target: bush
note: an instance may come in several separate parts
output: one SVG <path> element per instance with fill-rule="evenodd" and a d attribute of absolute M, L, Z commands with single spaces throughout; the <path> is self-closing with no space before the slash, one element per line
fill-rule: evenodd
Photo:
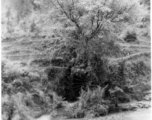
<path fill-rule="evenodd" d="M 15 110 L 16 109 L 15 106 L 13 99 L 9 96 L 5 95 L 4 97 L 3 95 L 2 104 L 2 117 L 4 118 L 8 118 L 5 120 L 11 120 L 13 118 Z"/>
<path fill-rule="evenodd" d="M 127 42 L 135 42 L 137 39 L 136 33 L 133 33 L 127 32 L 127 34 L 125 38 L 123 39 Z"/>
<path fill-rule="evenodd" d="M 53 93 L 53 109 L 56 110 L 61 109 L 65 107 L 64 104 L 66 103 L 62 97 L 57 95 L 56 93 Z"/>
<path fill-rule="evenodd" d="M 45 67 L 50 65 L 51 64 L 51 60 L 45 59 L 37 59 L 35 60 L 34 60 L 29 64 L 34 65 L 39 65 L 41 67 Z"/>
<path fill-rule="evenodd" d="M 130 28 L 126 28 L 128 29 L 124 31 L 121 36 L 122 39 L 127 42 L 133 42 L 137 41 L 137 34 L 134 29 Z"/>
<path fill-rule="evenodd" d="M 76 104 L 70 109 L 72 117 L 71 115 L 71 117 L 75 118 L 90 117 L 98 117 L 102 115 L 106 115 L 108 112 L 108 107 L 109 101 L 103 99 L 104 97 L 104 89 L 103 89 L 100 87 L 97 88 L 93 90 L 88 89 L 87 91 L 81 90 L 81 93 L 77 104 Z"/>
<path fill-rule="evenodd" d="M 57 58 L 53 58 L 51 61 L 52 65 L 57 66 L 63 66 L 65 64 L 63 59 L 59 57 L 55 57 Z"/>

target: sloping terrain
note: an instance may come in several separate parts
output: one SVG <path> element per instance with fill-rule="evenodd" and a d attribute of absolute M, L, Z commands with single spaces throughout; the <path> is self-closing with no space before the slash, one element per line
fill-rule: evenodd
<path fill-rule="evenodd" d="M 51 39 L 45 39 L 39 38 L 31 40 L 30 38 L 23 38 L 25 39 L 20 39 L 13 41 L 2 42 L 2 58 L 5 59 L 5 58 L 12 61 L 23 61 L 27 60 L 27 61 L 33 58 L 42 58 L 47 56 L 48 58 L 48 54 L 51 57 L 53 50 L 53 45 L 56 41 L 56 38 L 55 40 L 50 38 Z M 142 55 L 143 54 L 150 54 L 150 42 L 149 40 L 145 40 L 145 38 L 141 39 L 143 40 L 139 40 L 139 43 L 118 43 L 119 45 L 122 49 L 123 50 L 127 51 L 129 53 L 123 58 L 118 58 L 118 60 L 132 57 L 137 56 L 137 57 Z M 51 49 L 52 47 L 52 51 Z"/>
<path fill-rule="evenodd" d="M 3 20 L 3 24 L 5 23 L 8 31 L 2 41 L 2 120 L 64 120 L 62 119 L 77 120 L 129 120 L 136 120 L 145 119 L 149 120 L 150 116 L 151 84 L 151 62 L 151 47 L 149 21 L 149 10 L 146 5 L 142 5 L 141 1 L 134 1 L 133 6 L 132 7 L 132 2 L 125 2 L 128 0 L 110 1 L 97 1 L 87 2 L 87 0 L 74 2 L 73 0 L 69 3 L 63 0 L 61 3 L 57 0 L 53 0 L 50 5 L 49 0 L 45 2 L 35 3 L 35 0 L 24 0 L 20 2 L 16 0 L 17 5 L 10 1 L 10 5 L 14 5 L 14 10 L 16 11 L 18 20 L 11 19 L 11 6 L 6 15 L 7 21 Z M 19 28 L 16 32 L 15 27 Z"/>
<path fill-rule="evenodd" d="M 3 59 L 8 61 L 12 64 L 16 64 L 20 63 L 24 64 L 24 63 L 28 64 L 28 67 L 25 67 L 25 70 L 29 70 L 30 71 L 33 69 L 40 71 L 40 67 L 42 72 L 43 72 L 43 68 L 45 71 L 45 67 L 35 66 L 37 67 L 32 66 L 31 68 L 31 61 L 32 61 L 40 59 L 50 59 L 52 55 L 53 51 L 53 45 L 55 40 L 56 43 L 56 40 L 52 39 L 35 38 L 33 39 L 26 38 L 12 41 L 2 42 L 2 53 Z M 133 84 L 136 84 L 135 89 L 137 89 L 137 92 L 141 90 L 146 91 L 150 89 L 149 86 L 146 85 L 150 85 L 150 75 L 149 71 L 150 67 L 150 41 L 145 38 L 141 39 L 143 40 L 138 40 L 138 42 L 130 43 L 124 42 L 122 43 L 118 42 L 119 46 L 120 46 L 121 50 L 127 51 L 129 53 L 125 56 L 124 56 L 117 58 L 109 58 L 110 63 L 112 64 L 116 64 L 122 61 L 125 61 L 127 65 L 126 70 L 127 68 L 128 78 L 129 79 L 133 80 L 132 79 L 132 77 L 130 78 L 131 74 L 135 74 L 136 73 L 132 73 L 136 65 L 137 64 L 137 68 L 135 68 L 145 72 L 144 78 L 143 76 L 136 77 L 135 80 L 139 79 Z M 127 119 L 134 120 L 138 120 L 139 114 L 141 120 L 145 117 L 145 120 L 149 120 L 150 113 L 150 109 L 143 109 L 133 112 L 128 112 L 115 114 L 100 118 L 95 118 L 91 120 L 105 119 L 110 120 L 112 119 L 115 120 L 129 120 Z M 34 114 L 38 114 L 38 116 L 42 116 L 39 118 L 35 120 L 50 120 L 50 115 L 46 115 L 42 113 L 36 113 L 36 110 Z M 57 120 L 60 119 L 62 120 L 64 115 L 68 113 L 63 113 L 63 116 L 62 113 L 62 109 L 58 114 L 60 113 L 59 117 L 56 118 Z M 138 69 L 138 65 L 137 63 L 141 63 L 141 65 L 145 65 L 146 67 L 143 66 L 142 69 L 140 66 Z M 32 120 L 35 118 L 30 117 L 28 112 L 27 115 L 30 118 L 27 118 Z M 13 120 L 19 119 L 18 116 L 14 116 Z M 145 81 L 145 83 L 141 83 L 139 82 L 141 81 Z M 42 108 L 33 108 L 37 110 Z M 55 120 L 55 118 L 52 118 L 52 120 Z M 81 120 L 86 120 L 85 118 Z M 137 85 L 137 83 L 140 83 L 140 84 Z M 41 92 L 38 90 L 37 90 L 37 91 Z"/>

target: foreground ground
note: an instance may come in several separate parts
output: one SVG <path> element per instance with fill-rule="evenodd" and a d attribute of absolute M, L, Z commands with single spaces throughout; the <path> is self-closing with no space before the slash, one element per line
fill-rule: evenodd
<path fill-rule="evenodd" d="M 151 108 L 147 108 L 149 109 L 140 109 L 136 111 L 132 111 L 119 113 L 110 115 L 104 117 L 94 118 L 89 120 L 151 120 Z M 55 120 L 53 117 L 52 119 L 49 115 L 45 115 L 41 117 L 35 120 Z M 82 119 L 68 119 L 71 120 L 87 120 L 90 118 L 84 118 Z M 65 118 L 57 118 L 55 119 L 58 120 L 62 120 Z"/>
<path fill-rule="evenodd" d="M 138 106 L 138 109 L 137 109 L 133 111 L 128 111 L 124 112 L 116 113 L 101 117 L 95 118 L 90 118 L 74 119 L 67 119 L 62 116 L 54 118 L 55 117 L 51 117 L 51 115 L 43 115 L 39 118 L 35 119 L 32 120 L 151 120 L 151 108 L 150 106 L 151 102 L 149 101 L 141 101 L 139 102 L 133 102 L 128 104 L 124 104 L 122 105 Z"/>

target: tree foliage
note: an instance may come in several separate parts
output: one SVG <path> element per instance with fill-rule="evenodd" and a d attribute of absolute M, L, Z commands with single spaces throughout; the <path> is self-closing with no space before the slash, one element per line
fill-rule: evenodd
<path fill-rule="evenodd" d="M 119 55 L 120 50 L 118 46 L 114 44 L 118 39 L 118 35 L 121 33 L 125 26 L 134 26 L 136 22 L 140 22 L 147 13 L 143 12 L 144 8 L 138 1 L 122 0 L 82 0 L 84 1 L 76 0 L 70 0 L 66 1 L 62 0 L 51 0 L 49 6 L 53 6 L 50 9 L 50 13 L 54 24 L 52 28 L 55 31 L 57 31 L 57 33 L 61 39 L 59 43 L 59 49 L 55 52 L 54 57 L 61 57 L 66 66 L 71 69 L 69 74 L 70 78 L 65 77 L 63 80 L 67 81 L 63 84 L 67 84 L 68 80 L 73 81 L 72 84 L 76 79 L 77 83 L 81 81 L 82 84 L 87 84 L 90 86 L 99 85 L 104 87 L 104 83 L 108 80 L 107 75 L 108 75 L 107 70 L 108 63 L 106 59 L 111 56 L 115 57 Z M 119 80 L 115 80 L 118 84 Z M 84 85 L 78 87 L 79 89 Z M 119 72 L 118 75 L 119 77 Z"/>
<path fill-rule="evenodd" d="M 97 51 L 102 51 L 104 45 L 108 43 L 111 40 L 116 40 L 117 38 L 117 34 L 118 24 L 121 24 L 121 27 L 124 27 L 126 25 L 132 25 L 136 23 L 134 22 L 140 21 L 145 14 L 142 11 L 142 16 L 140 11 L 143 10 L 141 5 L 137 2 L 136 1 L 130 2 L 131 1 L 109 0 L 84 0 L 86 1 L 72 0 L 67 1 L 59 0 L 53 0 L 52 4 L 54 8 L 52 11 L 52 16 L 54 12 L 55 14 L 56 12 L 54 19 L 58 21 L 57 24 L 60 24 L 61 27 L 59 27 L 60 31 L 62 31 L 64 35 L 67 42 L 65 43 L 71 46 L 74 46 L 76 52 L 80 54 L 82 54 L 81 53 L 86 55 L 88 60 L 89 61 L 92 54 L 95 53 L 100 53 L 98 54 L 102 53 Z M 99 55 L 103 57 L 103 54 Z M 120 25 L 119 28 L 120 30 Z"/>

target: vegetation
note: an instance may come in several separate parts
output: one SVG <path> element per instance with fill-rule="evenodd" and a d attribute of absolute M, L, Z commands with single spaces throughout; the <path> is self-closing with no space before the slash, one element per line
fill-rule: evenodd
<path fill-rule="evenodd" d="M 149 52 L 147 49 L 150 35 L 149 32 L 149 2 L 140 0 L 82 0 L 84 1 L 76 0 L 17 0 L 13 1 L 9 0 L 3 3 L 7 7 L 6 11 L 3 15 L 7 18 L 7 23 L 2 19 L 2 27 L 6 28 L 6 33 L 3 29 L 3 39 L 4 47 L 3 49 L 5 58 L 2 62 L 2 92 L 3 120 L 19 119 L 28 120 L 32 118 L 32 117 L 37 118 L 44 114 L 60 114 L 60 110 L 64 110 L 68 113 L 67 117 L 72 118 L 97 117 L 121 110 L 120 103 L 125 103 L 134 100 L 142 100 L 146 94 L 144 93 L 150 90 L 150 61 Z M 147 46 L 141 46 L 141 38 L 143 38 L 142 42 L 144 42 Z M 68 108 L 69 104 L 76 102 L 74 105 Z M 14 62 L 11 58 L 18 58 Z M 28 61 L 25 60 L 27 56 Z M 143 47 L 141 51 L 140 47 Z M 141 58 L 139 60 L 139 54 Z"/>

